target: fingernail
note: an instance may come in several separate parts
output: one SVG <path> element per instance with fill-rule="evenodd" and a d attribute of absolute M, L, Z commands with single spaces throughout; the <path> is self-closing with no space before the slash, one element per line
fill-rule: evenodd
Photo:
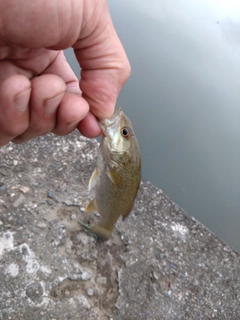
<path fill-rule="evenodd" d="M 53 98 L 47 99 L 44 101 L 44 107 L 45 113 L 50 114 L 54 113 L 57 109 L 59 104 L 61 101 L 63 97 L 64 93 L 62 93 L 57 96 Z"/>
<path fill-rule="evenodd" d="M 30 88 L 22 92 L 15 97 L 14 101 L 16 109 L 22 112 L 26 111 L 28 107 L 29 103 L 30 94 L 31 92 L 31 88 Z"/>

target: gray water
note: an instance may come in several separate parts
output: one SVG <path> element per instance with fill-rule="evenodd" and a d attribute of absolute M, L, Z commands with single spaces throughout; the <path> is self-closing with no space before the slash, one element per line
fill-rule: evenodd
<path fill-rule="evenodd" d="M 234 248 L 240 252 L 240 108 L 240 5 L 236 1 L 212 0 L 155 0 L 109 0 L 109 6 L 115 27 L 131 62 L 132 76 L 121 92 L 117 105 L 122 106 L 125 112 L 131 119 L 140 144 L 143 163 L 143 176 L 159 188 L 191 215 L 204 224 Z M 79 77 L 79 70 L 71 51 L 67 50 L 65 55 Z"/>

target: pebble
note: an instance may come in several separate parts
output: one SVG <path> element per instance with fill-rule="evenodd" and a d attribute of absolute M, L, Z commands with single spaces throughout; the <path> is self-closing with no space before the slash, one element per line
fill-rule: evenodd
<path fill-rule="evenodd" d="M 3 192 L 7 190 L 7 186 L 4 184 L 3 183 L 0 187 L 0 192 Z"/>
<path fill-rule="evenodd" d="M 36 226 L 32 226 L 31 229 L 32 232 L 35 233 L 37 232 L 37 230 Z M 30 233 L 29 236 L 31 236 Z"/>
<path fill-rule="evenodd" d="M 53 205 L 53 201 L 52 201 L 49 199 L 46 200 L 46 201 L 49 206 L 52 206 Z"/>
<path fill-rule="evenodd" d="M 45 229 L 47 226 L 45 223 L 41 222 L 37 224 L 38 227 L 42 229 Z"/>
<path fill-rule="evenodd" d="M 72 214 L 71 217 L 72 220 L 76 220 L 77 217 L 76 214 Z"/>
<path fill-rule="evenodd" d="M 70 291 L 66 289 L 65 292 L 65 296 L 69 296 L 70 295 Z"/>
<path fill-rule="evenodd" d="M 94 290 L 90 288 L 88 289 L 87 290 L 87 295 L 89 296 L 93 296 L 94 292 Z"/>
<path fill-rule="evenodd" d="M 57 226 L 59 222 L 59 220 L 58 219 L 54 219 L 49 222 L 49 223 L 51 227 Z"/>
<path fill-rule="evenodd" d="M 48 197 L 52 199 L 54 199 L 54 195 L 52 191 L 48 191 Z"/>
<path fill-rule="evenodd" d="M 19 225 L 23 225 L 24 223 L 23 219 L 19 218 L 18 217 L 17 222 Z"/>
<path fill-rule="evenodd" d="M 13 203 L 13 207 L 15 207 L 15 208 L 19 206 L 23 201 L 23 197 L 21 196 Z"/>
<path fill-rule="evenodd" d="M 97 282 L 102 284 L 106 284 L 107 282 L 107 278 L 105 277 L 99 277 L 98 279 L 97 277 Z"/>
<path fill-rule="evenodd" d="M 23 186 L 18 189 L 25 194 L 25 193 L 29 192 L 30 188 L 25 186 Z"/>
<path fill-rule="evenodd" d="M 83 271 L 81 275 L 81 279 L 84 281 L 89 280 L 91 279 L 92 275 L 89 271 Z"/>

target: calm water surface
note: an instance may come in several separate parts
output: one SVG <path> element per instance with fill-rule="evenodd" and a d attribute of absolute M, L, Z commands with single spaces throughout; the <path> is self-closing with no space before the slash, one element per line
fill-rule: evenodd
<path fill-rule="evenodd" d="M 181 0 L 176 1 L 170 0 L 109 0 L 109 5 L 115 27 L 129 57 L 132 68 L 132 75 L 120 94 L 118 103 L 131 119 L 141 147 L 143 162 L 143 175 L 189 213 L 240 252 L 240 17 L 240 5 L 237 1 L 197 0 L 193 1 Z M 67 50 L 66 56 L 78 76 L 79 69 L 71 51 Z"/>

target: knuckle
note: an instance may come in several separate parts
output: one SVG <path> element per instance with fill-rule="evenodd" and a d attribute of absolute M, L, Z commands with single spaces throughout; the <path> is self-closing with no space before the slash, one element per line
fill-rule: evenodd
<path fill-rule="evenodd" d="M 130 64 L 128 60 L 126 60 L 125 63 L 124 62 L 119 70 L 119 74 L 118 78 L 121 86 L 127 81 L 131 74 L 131 68 Z"/>

